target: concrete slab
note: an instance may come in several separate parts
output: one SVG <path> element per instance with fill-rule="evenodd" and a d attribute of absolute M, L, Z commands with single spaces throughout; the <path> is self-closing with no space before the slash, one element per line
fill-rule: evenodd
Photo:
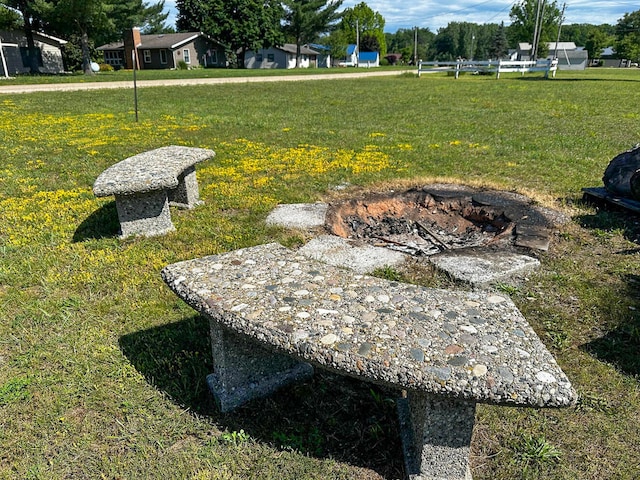
<path fill-rule="evenodd" d="M 321 261 L 330 265 L 349 268 L 360 274 L 372 273 L 375 269 L 387 266 L 399 266 L 406 260 L 406 254 L 384 248 L 365 245 L 356 245 L 351 241 L 340 237 L 329 235 L 322 235 L 311 240 L 298 251 L 309 258 Z"/>
<path fill-rule="evenodd" d="M 288 228 L 296 228 L 305 229 L 319 227 L 324 225 L 328 204 L 319 202 L 318 203 L 296 204 L 286 204 L 278 205 L 268 216 L 266 220 L 267 225 L 271 225 L 280 226 Z"/>
<path fill-rule="evenodd" d="M 430 261 L 439 269 L 446 272 L 456 279 L 479 286 L 489 285 L 496 282 L 509 280 L 527 273 L 538 267 L 540 263 L 537 259 L 524 255 L 508 252 L 475 251 L 471 252 L 458 250 L 445 252 L 429 257 Z"/>

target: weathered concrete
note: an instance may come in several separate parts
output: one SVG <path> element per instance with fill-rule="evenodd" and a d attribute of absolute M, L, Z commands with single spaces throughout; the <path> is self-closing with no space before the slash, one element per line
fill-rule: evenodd
<path fill-rule="evenodd" d="M 287 228 L 310 229 L 324 226 L 327 209 L 328 207 L 326 203 L 317 202 L 319 203 L 297 204 L 285 204 L 279 205 L 267 216 L 266 224 L 280 226 Z"/>
<path fill-rule="evenodd" d="M 371 273 L 377 269 L 402 265 L 405 261 L 407 256 L 405 254 L 380 247 L 376 247 L 362 243 L 358 244 L 352 241 L 332 235 L 322 235 L 310 240 L 298 251 L 308 257 L 335 266 L 348 268 L 358 273 Z"/>
<path fill-rule="evenodd" d="M 215 154 L 212 150 L 180 146 L 167 146 L 139 154 L 112 165 L 98 176 L 93 187 L 94 194 L 99 197 L 114 195 L 121 228 L 121 238 L 137 235 L 148 236 L 162 235 L 175 230 L 170 216 L 169 205 L 190 209 L 201 203 L 195 171 L 195 164 L 213 157 Z"/>
<path fill-rule="evenodd" d="M 460 250 L 448 251 L 429 257 L 429 261 L 439 269 L 446 272 L 454 278 L 478 286 L 489 286 L 498 282 L 514 282 L 539 267 L 540 262 L 532 257 L 511 252 L 474 249 L 470 251 Z"/>
<path fill-rule="evenodd" d="M 349 270 L 321 263 L 276 244 L 268 244 L 170 265 L 162 270 L 162 277 L 173 291 L 196 310 L 210 319 L 214 359 L 214 373 L 209 382 L 221 407 L 229 411 L 244 402 L 268 394 L 283 385 L 309 374 L 307 364 L 410 392 L 401 414 L 407 465 L 412 479 L 468 479 L 468 453 L 475 403 L 487 403 L 517 406 L 560 407 L 574 405 L 577 396 L 568 379 L 508 297 L 484 291 L 467 292 L 430 289 L 361 275 Z"/>

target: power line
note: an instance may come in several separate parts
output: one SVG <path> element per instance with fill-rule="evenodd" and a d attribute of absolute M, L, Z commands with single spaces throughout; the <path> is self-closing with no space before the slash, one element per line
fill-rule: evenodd
<path fill-rule="evenodd" d="M 426 17 L 428 19 L 430 19 L 462 12 L 475 10 L 473 9 L 489 3 L 495 3 L 495 0 L 487 0 L 482 2 L 462 8 L 455 10 L 449 10 L 446 12 Z"/>

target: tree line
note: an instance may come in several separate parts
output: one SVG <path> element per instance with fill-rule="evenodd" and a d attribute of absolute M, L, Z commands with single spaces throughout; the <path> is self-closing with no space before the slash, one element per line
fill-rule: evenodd
<path fill-rule="evenodd" d="M 95 47 L 109 42 L 121 40 L 123 31 L 139 25 L 145 32 L 164 31 L 172 30 L 165 24 L 168 15 L 165 11 L 164 0 L 151 4 L 145 3 L 141 0 L 0 0 L 0 30 L 23 30 L 27 40 L 27 56 L 31 73 L 38 73 L 39 53 L 34 41 L 34 32 L 44 32 L 65 39 L 69 42 L 64 48 L 65 62 L 69 70 L 81 67 L 87 75 L 92 73 L 90 66 L 91 61 L 95 56 Z"/>
<path fill-rule="evenodd" d="M 510 48 L 516 48 L 518 43 L 539 39 L 538 56 L 545 56 L 546 42 L 572 41 L 588 50 L 590 58 L 597 59 L 604 47 L 613 46 L 620 57 L 640 61 L 640 10 L 624 15 L 616 25 L 562 24 L 563 16 L 556 1 L 521 0 L 513 5 L 510 12 L 511 24 L 478 24 L 466 22 L 452 22 L 434 33 L 427 28 L 400 29 L 394 33 L 384 33 L 385 21 L 381 14 L 374 11 L 364 2 L 341 11 L 342 0 L 177 0 L 177 31 L 200 31 L 214 38 L 226 47 L 231 65 L 243 66 L 244 52 L 289 43 L 297 44 L 298 60 L 302 45 L 320 43 L 328 47 L 334 59 L 345 57 L 347 45 L 358 43 L 360 51 L 378 51 L 383 59 L 388 52 L 395 54 L 387 57 L 391 62 L 400 61 L 411 63 L 417 60 L 449 60 L 457 58 L 487 59 L 504 57 Z M 81 68 L 91 74 L 90 63 L 96 56 L 95 46 L 122 40 L 125 30 L 138 26 L 143 34 L 175 32 L 174 26 L 167 26 L 164 0 L 149 4 L 141 0 L 0 0 L 0 30 L 23 29 L 27 38 L 27 53 L 32 71 L 37 72 L 37 53 L 33 38 L 33 32 L 42 31 L 69 40 L 64 52 L 67 69 Z"/>
<path fill-rule="evenodd" d="M 603 25 L 581 24 L 562 25 L 563 15 L 556 2 L 545 2 L 544 11 L 538 17 L 536 9 L 537 0 L 522 0 L 511 7 L 510 14 L 511 25 L 497 24 L 479 24 L 464 22 L 452 22 L 435 33 L 426 28 L 400 29 L 395 33 L 386 33 L 386 42 L 390 51 L 401 53 L 403 61 L 412 62 L 415 58 L 425 60 L 452 60 L 457 58 L 480 59 L 497 59 L 505 56 L 510 49 L 514 49 L 522 42 L 533 43 L 537 17 L 539 21 L 538 32 L 539 41 L 538 57 L 547 56 L 547 43 L 559 42 L 572 42 L 588 51 L 590 60 L 600 58 L 603 48 L 614 47 L 617 57 L 640 61 L 640 10 L 625 14 L 616 25 L 602 24 Z"/>

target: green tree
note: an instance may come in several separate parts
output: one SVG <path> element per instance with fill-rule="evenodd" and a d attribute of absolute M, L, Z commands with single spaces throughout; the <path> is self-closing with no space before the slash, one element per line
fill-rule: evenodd
<path fill-rule="evenodd" d="M 91 37 L 95 38 L 100 33 L 111 32 L 115 30 L 115 23 L 112 15 L 115 6 L 102 0 L 57 0 L 52 15 L 52 22 L 56 32 L 68 35 L 76 34 L 79 40 L 82 57 L 82 69 L 86 75 L 92 75 L 91 64 L 92 44 Z"/>
<path fill-rule="evenodd" d="M 621 58 L 627 59 L 636 62 L 640 62 L 640 9 L 631 13 L 626 13 L 618 22 L 616 26 L 616 35 L 615 48 L 617 55 Z"/>
<path fill-rule="evenodd" d="M 586 24 L 570 24 L 568 25 L 563 25 L 562 27 L 560 40 L 573 42 L 578 46 L 585 46 L 589 38 L 594 35 L 614 36 L 615 32 L 615 27 L 607 24 L 598 25 Z"/>
<path fill-rule="evenodd" d="M 51 30 L 55 33 L 78 42 L 82 60 L 82 70 L 88 75 L 92 75 L 91 63 L 94 52 L 93 45 L 98 45 L 122 39 L 125 30 L 138 26 L 146 26 L 150 19 L 155 22 L 166 17 L 162 12 L 164 5 L 162 1 L 158 4 L 147 4 L 140 0 L 49 0 L 51 8 L 47 16 Z"/>
<path fill-rule="evenodd" d="M 10 31 L 13 30 L 18 30 L 22 29 L 23 25 L 22 18 L 20 14 L 15 10 L 5 5 L 0 2 L 0 30 Z"/>
<path fill-rule="evenodd" d="M 606 34 L 604 30 L 600 29 L 593 29 L 587 38 L 584 45 L 590 59 L 600 59 L 602 50 L 608 46 L 613 44 L 614 37 Z"/>
<path fill-rule="evenodd" d="M 177 24 L 178 31 L 201 31 L 208 34 L 227 45 L 230 54 L 240 51 L 238 59 L 238 65 L 243 66 L 244 52 L 282 44 L 285 40 L 279 23 L 285 14 L 280 1 L 270 0 L 177 0 L 176 5 L 178 11 Z"/>
<path fill-rule="evenodd" d="M 46 0 L 0 0 L 3 4 L 13 9 L 14 12 L 19 12 L 22 18 L 22 26 L 27 42 L 27 53 L 29 69 L 31 73 L 39 73 L 40 53 L 35 45 L 34 37 L 34 33 L 41 29 L 44 23 L 51 6 Z"/>
<path fill-rule="evenodd" d="M 452 60 L 456 58 L 473 58 L 477 49 L 476 34 L 479 25 L 466 22 L 450 22 L 446 27 L 439 29 L 435 39 L 436 57 L 440 60 Z"/>
<path fill-rule="evenodd" d="M 150 5 L 144 4 L 143 8 L 144 8 L 141 22 L 139 25 L 142 34 L 153 34 L 172 33 L 176 31 L 173 27 L 166 24 L 169 14 L 168 10 L 165 13 L 165 0 L 160 0 L 158 3 Z"/>
<path fill-rule="evenodd" d="M 285 9 L 284 22 L 284 33 L 297 45 L 296 60 L 296 66 L 300 66 L 301 48 L 302 45 L 316 41 L 321 34 L 328 33 L 335 29 L 335 25 L 342 15 L 336 11 L 341 5 L 343 0 L 285 0 L 283 3 Z"/>
<path fill-rule="evenodd" d="M 491 53 L 497 35 L 501 25 L 490 23 L 492 24 L 483 24 L 475 25 L 475 35 L 473 57 L 474 59 L 485 60 L 491 58 L 495 58 Z M 504 53 L 505 56 L 508 52 L 508 46 Z M 508 42 L 504 43 L 508 45 Z"/>
<path fill-rule="evenodd" d="M 539 27 L 540 37 L 538 40 L 538 52 L 540 57 L 545 55 L 546 42 L 553 42 L 557 37 L 557 29 L 561 17 L 561 13 L 557 6 L 557 1 L 548 2 L 545 0 L 522 0 L 511 7 L 510 15 L 511 24 L 508 28 L 507 33 L 511 45 L 515 46 L 520 42 L 530 42 L 533 46 L 534 39 L 534 35 L 538 17 L 541 19 Z M 532 50 L 532 55 L 537 55 Z"/>
<path fill-rule="evenodd" d="M 330 56 L 334 59 L 346 58 L 346 52 L 349 41 L 346 35 L 343 31 L 339 29 L 335 29 L 329 34 L 321 38 L 321 43 L 326 46 L 330 48 Z"/>
<path fill-rule="evenodd" d="M 417 60 L 428 60 L 434 58 L 435 53 L 434 44 L 436 35 L 427 28 L 417 28 L 417 33 L 415 29 L 400 29 L 393 33 L 385 33 L 388 52 L 395 53 L 402 53 L 402 60 L 408 63 L 412 63 L 414 59 L 414 54 L 416 54 Z"/>
<path fill-rule="evenodd" d="M 489 48 L 489 57 L 495 59 L 500 59 L 504 57 L 508 54 L 509 47 L 504 22 L 502 22 L 499 26 L 494 35 L 492 39 L 491 45 Z"/>
<path fill-rule="evenodd" d="M 359 49 L 363 51 L 379 51 L 382 59 L 386 55 L 387 51 L 386 38 L 384 32 L 385 21 L 383 17 L 379 12 L 374 12 L 366 3 L 362 2 L 353 7 L 345 9 L 342 15 L 342 19 L 339 25 L 339 29 L 343 31 L 349 42 L 355 44 L 358 38 L 360 41 Z"/>

